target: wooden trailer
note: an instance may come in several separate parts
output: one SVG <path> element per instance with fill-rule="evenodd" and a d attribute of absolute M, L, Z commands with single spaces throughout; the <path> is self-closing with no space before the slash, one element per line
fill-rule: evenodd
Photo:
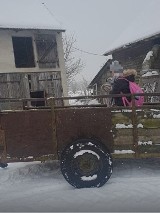
<path fill-rule="evenodd" d="M 8 162 L 15 161 L 40 160 L 55 159 L 59 159 L 61 163 L 61 170 L 64 177 L 70 184 L 77 188 L 88 187 L 99 187 L 105 184 L 112 174 L 113 162 L 113 158 L 145 158 L 160 157 L 160 103 L 149 104 L 145 103 L 142 107 L 136 107 L 133 103 L 133 107 L 107 107 L 101 104 L 93 105 L 56 106 L 55 103 L 59 98 L 51 98 L 47 100 L 49 106 L 44 108 L 26 107 L 22 110 L 5 110 L 0 112 L 0 151 L 1 167 L 6 167 Z M 1 101 L 8 101 L 13 102 L 17 101 L 24 103 L 27 101 L 42 101 L 42 99 L 6 99 Z M 94 99 L 111 98 L 111 94 L 107 96 L 74 97 L 74 99 L 85 99 L 90 98 Z M 160 93 L 150 94 L 142 94 L 146 97 L 155 96 L 160 96 Z M 66 97 L 62 100 L 73 99 L 73 98 Z M 134 95 L 132 95 L 133 102 L 134 104 Z M 117 97 L 122 95 L 113 95 Z"/>

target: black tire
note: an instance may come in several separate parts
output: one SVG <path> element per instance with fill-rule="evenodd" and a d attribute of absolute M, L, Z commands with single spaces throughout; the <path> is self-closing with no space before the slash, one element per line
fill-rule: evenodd
<path fill-rule="evenodd" d="M 5 168 L 9 165 L 6 163 L 0 163 L 0 167 L 3 168 Z"/>
<path fill-rule="evenodd" d="M 109 179 L 112 173 L 112 158 L 109 151 L 107 149 L 102 143 L 92 139 L 80 139 L 68 145 L 63 151 L 61 155 L 61 170 L 64 177 L 71 185 L 77 188 L 81 188 L 100 187 L 104 185 Z"/>

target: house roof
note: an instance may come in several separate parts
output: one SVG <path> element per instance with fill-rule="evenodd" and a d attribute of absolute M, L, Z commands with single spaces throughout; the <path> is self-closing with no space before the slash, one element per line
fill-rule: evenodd
<path fill-rule="evenodd" d="M 160 7 L 159 0 L 150 1 L 146 1 L 146 5 L 145 3 L 142 9 L 138 12 L 135 11 L 135 15 L 134 16 L 128 24 L 123 31 L 118 34 L 117 35 L 116 39 L 109 45 L 111 46 L 106 47 L 106 51 L 103 55 L 108 55 L 121 48 L 126 48 L 131 44 L 132 44 L 141 40 L 141 41 L 145 39 L 150 38 L 155 35 L 160 34 L 160 25 L 159 18 L 160 20 L 160 15 L 159 10 L 160 12 Z"/>
<path fill-rule="evenodd" d="M 55 27 L 53 28 L 49 26 L 37 26 L 39 25 L 31 26 L 21 26 L 19 25 L 15 26 L 17 25 L 13 26 L 10 25 L 6 26 L 0 25 L 0 29 L 9 30 L 15 30 L 13 29 L 22 30 L 51 30 L 65 32 L 65 30 L 63 29 L 57 28 Z"/>
<path fill-rule="evenodd" d="M 7 0 L 0 0 L 0 29 L 41 29 L 52 30 L 65 31 L 62 25 L 56 18 L 53 14 L 48 11 L 42 3 L 41 1 L 35 0 L 13 0 L 15 1 Z"/>
<path fill-rule="evenodd" d="M 99 77 L 100 79 L 106 69 L 109 68 L 110 64 L 110 61 L 113 59 L 109 59 L 103 66 L 94 78 L 90 83 L 88 87 L 92 87 L 96 82 L 97 84 L 97 79 L 98 81 Z"/>
<path fill-rule="evenodd" d="M 111 49 L 104 53 L 105 56 L 107 56 L 114 53 L 114 52 L 119 51 L 123 49 L 124 49 L 128 48 L 134 44 L 135 44 L 142 41 L 146 41 L 152 39 L 153 39 L 160 36 L 160 32 L 158 32 L 153 34 L 152 34 L 138 39 L 130 42 L 128 43 L 126 43 L 115 48 Z"/>

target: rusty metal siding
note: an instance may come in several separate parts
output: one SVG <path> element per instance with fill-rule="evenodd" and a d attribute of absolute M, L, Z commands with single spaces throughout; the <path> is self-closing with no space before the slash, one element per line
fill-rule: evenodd
<path fill-rule="evenodd" d="M 0 113 L 1 128 L 5 133 L 5 141 L 7 149 L 7 154 L 12 158 L 26 158 L 30 156 L 37 157 L 50 154 L 55 154 L 57 150 L 54 150 L 55 145 L 53 139 L 53 131 L 51 111 L 49 110 L 36 110 L 32 111 L 23 111 Z M 110 110 L 106 108 L 100 109 L 88 108 L 83 109 L 65 109 L 56 111 L 56 128 L 58 148 L 58 152 L 61 152 L 64 147 L 69 143 L 76 139 L 83 138 L 94 138 L 99 140 L 107 146 L 110 151 L 112 150 L 112 146 L 113 144 L 112 140 L 111 125 L 111 115 Z"/>
<path fill-rule="evenodd" d="M 95 108 L 89 107 L 87 108 L 76 109 L 72 108 L 70 109 L 56 110 L 56 129 L 57 133 L 58 149 L 60 151 L 64 148 L 66 144 L 70 143 L 77 139 L 84 138 L 94 138 L 99 140 L 106 145 L 110 151 L 112 151 L 113 145 L 113 140 L 111 130 L 111 112 L 109 108 Z"/>
<path fill-rule="evenodd" d="M 160 157 L 160 105 L 146 105 L 136 108 L 135 106 L 129 107 L 117 107 L 107 108 L 102 105 L 97 107 L 91 106 L 76 106 L 60 108 L 54 106 L 54 99 L 51 99 L 51 110 L 33 110 L 10 112 L 0 112 L 0 125 L 3 135 L 3 129 L 4 131 L 7 148 L 7 153 L 12 157 L 23 157 L 34 156 L 34 157 L 51 154 L 60 153 L 66 145 L 78 139 L 86 138 L 89 139 L 97 139 L 103 143 L 112 153 L 114 157 L 128 158 L 133 157 L 133 158 L 148 157 Z M 126 151 L 126 153 L 122 152 L 118 154 L 114 151 Z"/>
<path fill-rule="evenodd" d="M 0 156 L 2 154 L 4 149 L 5 143 L 5 131 L 0 129 Z"/>
<path fill-rule="evenodd" d="M 17 158 L 24 157 L 33 156 L 35 157 L 44 155 L 49 154 L 53 154 L 54 150 L 53 149 L 52 138 L 51 115 L 50 111 L 46 111 L 40 110 L 42 111 L 29 111 L 9 112 L 4 114 L 0 114 L 1 120 L 1 126 L 2 128 L 5 132 L 5 137 L 7 149 L 7 154 L 12 157 L 19 157 Z"/>

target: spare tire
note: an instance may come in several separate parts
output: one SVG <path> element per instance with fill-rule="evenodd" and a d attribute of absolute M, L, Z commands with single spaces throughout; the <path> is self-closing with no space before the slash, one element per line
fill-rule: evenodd
<path fill-rule="evenodd" d="M 96 140 L 90 139 L 79 139 L 68 145 L 64 149 L 61 154 L 61 170 L 64 177 L 71 185 L 77 188 L 81 188 L 100 187 L 104 185 L 109 179 L 112 173 L 112 158 L 110 153 L 104 144 Z"/>

